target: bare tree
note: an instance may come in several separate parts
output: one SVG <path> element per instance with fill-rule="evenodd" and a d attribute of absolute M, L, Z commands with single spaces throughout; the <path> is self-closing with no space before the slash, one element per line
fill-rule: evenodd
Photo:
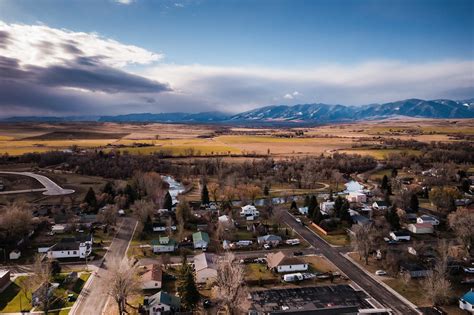
<path fill-rule="evenodd" d="M 372 224 L 366 224 L 364 225 L 358 225 L 354 226 L 354 230 L 351 238 L 351 242 L 354 249 L 358 252 L 361 259 L 364 258 L 366 266 L 368 264 L 368 260 L 370 253 L 376 248 L 374 248 L 376 244 L 375 240 L 376 230 L 374 229 Z"/>
<path fill-rule="evenodd" d="M 117 221 L 118 207 L 115 205 L 108 205 L 106 208 L 101 211 L 100 212 L 98 216 L 98 220 L 103 223 L 111 226 L 115 226 Z"/>
<path fill-rule="evenodd" d="M 41 309 L 47 315 L 54 299 L 53 289 L 51 286 L 52 270 L 50 260 L 43 262 L 41 257 L 42 256 L 38 255 L 35 257 L 35 261 L 33 265 L 32 275 L 30 278 L 28 286 L 31 288 L 36 288 L 35 294 L 34 298 L 36 298 L 34 302 L 38 304 Z"/>
<path fill-rule="evenodd" d="M 7 244 L 14 244 L 26 235 L 32 230 L 32 217 L 30 209 L 26 203 L 18 202 L 14 202 L 9 204 L 0 210 L 0 242 Z"/>
<path fill-rule="evenodd" d="M 134 266 L 130 265 L 128 261 L 124 260 L 120 261 L 112 261 L 109 265 L 109 281 L 110 289 L 108 293 L 114 300 L 117 304 L 120 315 L 127 313 L 126 308 L 128 304 L 128 299 L 134 294 L 139 292 L 140 283 L 137 270 Z"/>
<path fill-rule="evenodd" d="M 215 183 L 210 183 L 208 186 L 208 190 L 214 202 L 217 203 L 219 199 L 220 193 L 220 188 L 219 184 Z"/>
<path fill-rule="evenodd" d="M 469 250 L 472 244 L 474 237 L 474 212 L 469 210 L 465 208 L 461 208 L 448 215 L 448 222 L 450 227 L 455 233 L 459 240 L 464 246 L 465 250 Z"/>
<path fill-rule="evenodd" d="M 443 304 L 447 302 L 450 296 L 451 292 L 451 284 L 448 278 L 447 265 L 448 267 L 448 254 L 449 246 L 446 240 L 441 240 L 438 246 L 438 258 L 434 267 L 429 275 L 422 281 L 422 286 L 427 297 L 429 298 L 433 305 L 438 304 Z"/>
<path fill-rule="evenodd" d="M 226 253 L 217 263 L 217 275 L 214 289 L 221 306 L 226 310 L 228 314 L 240 314 L 242 303 L 246 297 L 247 291 L 244 279 L 244 266 L 235 260 L 235 256 L 231 253 Z"/>

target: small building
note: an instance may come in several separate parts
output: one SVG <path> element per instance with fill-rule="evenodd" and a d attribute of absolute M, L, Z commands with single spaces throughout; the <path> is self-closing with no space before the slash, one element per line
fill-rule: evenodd
<path fill-rule="evenodd" d="M 364 203 L 367 201 L 367 197 L 364 193 L 360 192 L 349 192 L 349 193 L 346 197 L 346 198 L 349 202 L 356 203 Z"/>
<path fill-rule="evenodd" d="M 196 283 L 206 283 L 212 281 L 217 277 L 216 257 L 214 255 L 207 253 L 202 253 L 195 256 L 194 259 L 194 267 L 196 275 Z"/>
<path fill-rule="evenodd" d="M 227 215 L 222 215 L 218 217 L 218 222 L 228 226 L 233 225 L 233 221 L 231 217 Z"/>
<path fill-rule="evenodd" d="M 434 216 L 428 215 L 423 215 L 417 218 L 417 223 L 428 223 L 432 225 L 432 226 L 436 226 L 439 225 L 440 221 L 436 218 Z"/>
<path fill-rule="evenodd" d="M 145 271 L 141 276 L 141 288 L 144 290 L 161 289 L 162 285 L 162 271 L 161 267 L 157 264 L 153 264 L 144 266 L 145 267 Z"/>
<path fill-rule="evenodd" d="M 158 222 L 154 222 L 152 225 L 153 232 L 165 232 L 166 230 L 166 224 Z"/>
<path fill-rule="evenodd" d="M 67 227 L 63 224 L 56 224 L 51 227 L 51 232 L 54 234 L 61 234 L 65 232 L 66 228 Z"/>
<path fill-rule="evenodd" d="M 298 209 L 299 213 L 303 215 L 307 215 L 308 213 L 308 209 L 309 211 L 308 207 L 301 207 L 299 208 Z"/>
<path fill-rule="evenodd" d="M 152 240 L 151 243 L 152 248 L 154 253 L 173 252 L 176 250 L 177 246 L 178 245 L 176 241 L 167 237 L 162 237 L 160 236 L 158 240 Z"/>
<path fill-rule="evenodd" d="M 401 262 L 400 265 L 400 272 L 403 273 L 408 273 L 409 277 L 413 279 L 418 278 L 422 278 L 426 277 L 431 274 L 432 271 L 418 264 L 414 263 L 405 262 Z"/>
<path fill-rule="evenodd" d="M 394 231 L 390 232 L 390 236 L 393 240 L 398 241 L 410 241 L 411 237 L 410 233 L 408 231 L 404 230 L 400 230 L 398 231 Z"/>
<path fill-rule="evenodd" d="M 153 315 L 159 315 L 172 314 L 179 311 L 181 302 L 180 298 L 162 291 L 155 294 L 144 298 L 144 303 L 143 308 L 146 312 L 146 314 Z"/>
<path fill-rule="evenodd" d="M 10 282 L 10 271 L 8 270 L 0 270 L 0 291 L 7 286 Z"/>
<path fill-rule="evenodd" d="M 415 224 L 409 224 L 408 226 L 408 230 L 413 233 L 416 234 L 432 234 L 434 229 L 433 230 L 433 225 L 428 223 L 417 223 Z"/>
<path fill-rule="evenodd" d="M 275 271 L 280 273 L 283 272 L 287 272 L 304 271 L 308 270 L 308 264 L 302 260 L 296 257 L 287 257 L 284 253 L 280 251 L 281 252 L 267 254 L 267 262 L 268 268 Z"/>
<path fill-rule="evenodd" d="M 255 218 L 258 217 L 259 217 L 259 212 L 255 206 L 251 205 L 248 205 L 241 207 L 240 217 L 246 217 L 250 216 Z"/>
<path fill-rule="evenodd" d="M 379 210 L 387 210 L 389 206 L 390 205 L 387 202 L 383 201 L 378 200 L 380 201 L 375 201 L 372 205 L 373 208 Z"/>
<path fill-rule="evenodd" d="M 459 299 L 459 307 L 460 309 L 465 310 L 469 312 L 474 313 L 474 290 L 472 287 L 470 291 L 469 291 L 465 294 Z"/>
<path fill-rule="evenodd" d="M 330 215 L 333 213 L 335 202 L 333 201 L 327 201 L 320 203 L 320 212 L 325 215 Z"/>
<path fill-rule="evenodd" d="M 192 234 L 193 242 L 195 250 L 196 249 L 206 249 L 208 246 L 210 242 L 210 239 L 208 234 L 204 232 L 197 232 Z"/>
<path fill-rule="evenodd" d="M 282 238 L 280 236 L 268 234 L 268 235 L 258 237 L 257 240 L 258 244 L 263 245 L 263 244 L 267 244 L 273 246 L 277 246 L 282 242 Z"/>
<path fill-rule="evenodd" d="M 14 250 L 9 253 L 9 259 L 12 260 L 16 260 L 20 258 L 21 256 L 21 251 L 17 249 Z"/>

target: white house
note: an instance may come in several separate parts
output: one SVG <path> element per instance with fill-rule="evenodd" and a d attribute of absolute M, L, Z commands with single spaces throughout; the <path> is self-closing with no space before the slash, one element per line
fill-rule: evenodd
<path fill-rule="evenodd" d="M 436 226 L 440 223 L 438 219 L 432 216 L 428 215 L 423 215 L 417 218 L 417 223 L 427 223 L 433 225 L 431 226 Z"/>
<path fill-rule="evenodd" d="M 300 259 L 296 257 L 287 257 L 282 251 L 275 253 L 269 253 L 267 256 L 267 264 L 269 268 L 278 272 L 289 272 L 304 271 L 308 270 L 308 264 Z"/>
<path fill-rule="evenodd" d="M 258 244 L 262 245 L 264 244 L 268 244 L 273 246 L 277 246 L 278 245 L 282 242 L 282 238 L 280 236 L 274 235 L 268 234 L 270 235 L 261 236 L 257 238 L 257 240 Z"/>
<path fill-rule="evenodd" d="M 303 215 L 307 215 L 308 213 L 308 207 L 301 207 L 299 208 L 298 209 L 299 213 Z"/>
<path fill-rule="evenodd" d="M 390 236 L 393 240 L 398 241 L 410 241 L 411 237 L 409 233 L 406 231 L 400 230 L 402 231 L 394 231 L 390 232 Z"/>
<path fill-rule="evenodd" d="M 251 216 L 253 217 L 257 217 L 259 216 L 259 212 L 256 208 L 255 206 L 251 205 L 247 205 L 242 207 L 241 208 L 240 216 L 243 217 Z"/>
<path fill-rule="evenodd" d="M 358 203 L 365 203 L 367 200 L 367 198 L 365 194 L 361 192 L 349 192 L 349 193 L 346 197 L 346 198 L 349 202 Z"/>
<path fill-rule="evenodd" d="M 471 313 L 474 313 L 474 290 L 472 287 L 470 291 L 469 291 L 465 294 L 459 299 L 459 308 L 463 310 L 465 310 Z"/>
<path fill-rule="evenodd" d="M 153 295 L 144 298 L 144 304 L 143 306 L 146 311 L 146 314 L 153 315 L 161 315 L 173 313 L 179 310 L 181 301 L 179 297 L 172 295 L 162 291 L 161 291 Z"/>
<path fill-rule="evenodd" d="M 162 271 L 161 267 L 157 264 L 151 264 L 153 265 L 148 265 L 144 266 L 145 270 L 145 271 L 141 276 L 141 288 L 144 290 L 160 289 L 162 285 Z"/>
<path fill-rule="evenodd" d="M 217 269 L 215 261 L 216 257 L 214 255 L 207 253 L 202 253 L 195 256 L 194 259 L 194 267 L 196 275 L 196 283 L 206 283 L 214 280 L 217 276 Z"/>
<path fill-rule="evenodd" d="M 408 230 L 413 233 L 416 234 L 432 234 L 433 232 L 433 225 L 428 223 L 418 223 L 414 224 L 409 224 L 408 226 Z"/>
<path fill-rule="evenodd" d="M 9 259 L 12 260 L 16 260 L 20 258 L 21 256 L 21 251 L 17 249 L 14 250 L 9 253 Z"/>
<path fill-rule="evenodd" d="M 387 210 L 389 206 L 390 205 L 387 202 L 383 201 L 378 200 L 380 201 L 375 201 L 372 205 L 372 206 L 374 209 L 383 210 Z"/>
<path fill-rule="evenodd" d="M 151 243 L 152 248 L 154 253 L 170 252 L 174 252 L 175 251 L 177 247 L 177 243 L 175 240 L 171 239 L 168 237 L 159 237 L 159 240 L 152 240 Z"/>
<path fill-rule="evenodd" d="M 62 239 L 61 241 L 50 247 L 47 253 L 47 256 L 52 259 L 65 258 L 85 258 L 91 254 L 93 241 L 92 234 L 84 237 L 68 238 Z"/>
<path fill-rule="evenodd" d="M 335 203 L 334 201 L 327 201 L 320 203 L 320 210 L 322 214 L 327 215 L 331 215 L 333 212 L 334 207 Z"/>
<path fill-rule="evenodd" d="M 51 227 L 51 232 L 54 234 L 60 234 L 65 232 L 66 226 L 62 224 L 56 224 Z"/>

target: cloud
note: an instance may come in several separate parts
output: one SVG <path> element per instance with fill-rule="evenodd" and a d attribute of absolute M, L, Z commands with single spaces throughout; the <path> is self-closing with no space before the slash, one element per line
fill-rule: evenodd
<path fill-rule="evenodd" d="M 180 8 L 184 8 L 185 7 L 184 4 L 180 3 L 174 3 L 174 6 Z"/>
<path fill-rule="evenodd" d="M 287 93 L 282 97 L 285 99 L 291 100 L 295 98 L 296 97 L 301 95 L 302 94 L 297 91 L 295 91 L 291 93 Z"/>
<path fill-rule="evenodd" d="M 133 3 L 134 2 L 136 1 L 134 0 L 112 0 L 116 3 L 123 5 L 129 5 Z"/>
<path fill-rule="evenodd" d="M 127 45 L 109 39 L 103 38 L 96 34 L 71 32 L 67 30 L 60 30 L 40 25 L 10 25 L 0 22 L 0 116 L 6 116 L 11 113 L 48 114 L 74 114 L 91 113 L 102 114 L 127 105 L 129 110 L 143 104 L 151 104 L 156 94 L 172 91 L 168 84 L 125 71 L 127 65 L 138 64 L 146 65 L 159 60 L 162 56 L 135 46 Z"/>

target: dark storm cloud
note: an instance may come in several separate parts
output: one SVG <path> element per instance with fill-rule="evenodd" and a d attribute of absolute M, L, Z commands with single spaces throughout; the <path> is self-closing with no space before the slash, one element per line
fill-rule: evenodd
<path fill-rule="evenodd" d="M 10 34 L 6 31 L 4 31 L 0 30 L 0 48 L 6 48 L 10 41 Z"/>

